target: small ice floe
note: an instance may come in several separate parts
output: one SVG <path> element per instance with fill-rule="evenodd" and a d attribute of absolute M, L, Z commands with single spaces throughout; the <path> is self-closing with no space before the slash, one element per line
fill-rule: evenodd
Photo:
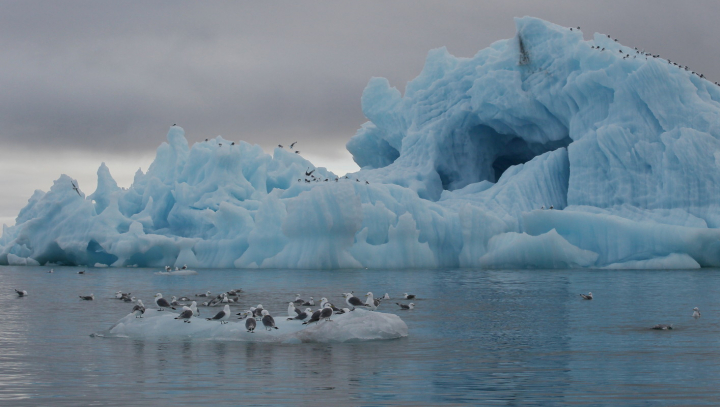
<path fill-rule="evenodd" d="M 194 270 L 188 269 L 178 269 L 174 270 L 170 270 L 162 271 L 155 272 L 156 275 L 175 276 L 182 276 L 193 275 L 198 274 L 198 272 Z"/>
<path fill-rule="evenodd" d="M 398 315 L 379 312 L 370 312 L 360 307 L 354 311 L 339 315 L 326 311 L 327 322 L 322 316 L 322 310 L 318 310 L 316 320 L 303 325 L 295 320 L 288 321 L 284 318 L 270 319 L 269 313 L 263 316 L 263 325 L 266 329 L 256 330 L 258 323 L 250 311 L 246 311 L 247 318 L 243 320 L 231 320 L 224 324 L 218 324 L 216 320 L 194 319 L 191 311 L 179 318 L 179 313 L 165 312 L 145 313 L 142 319 L 129 314 L 121 319 L 107 331 L 100 332 L 97 336 L 106 338 L 159 339 L 180 340 L 194 339 L 205 340 L 292 343 L 325 343 L 358 342 L 401 338 L 409 335 L 407 326 Z M 193 323 L 179 324 L 175 318 L 187 320 Z"/>

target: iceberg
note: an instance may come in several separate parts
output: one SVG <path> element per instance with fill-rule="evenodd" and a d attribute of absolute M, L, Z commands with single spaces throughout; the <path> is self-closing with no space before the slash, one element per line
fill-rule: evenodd
<path fill-rule="evenodd" d="M 516 36 L 496 42 L 469 59 L 454 57 L 443 48 L 430 51 L 421 74 L 407 84 L 404 95 L 384 78 L 371 78 L 361 98 L 363 112 L 368 119 L 346 145 L 361 170 L 341 177 L 281 147 L 267 155 L 259 146 L 217 138 L 189 146 L 182 127 L 172 126 L 147 172 L 138 171 L 130 188 L 119 188 L 105 164 L 98 169 L 98 187 L 90 196 L 73 189 L 73 178 L 62 174 L 48 192 L 36 191 L 18 215 L 14 227 L 4 227 L 0 243 L 0 264 L 47 264 L 157 267 L 186 265 L 190 267 L 330 269 L 389 268 L 687 268 L 720 266 L 720 87 L 676 63 L 624 45 L 601 33 L 586 41 L 582 32 L 534 18 L 515 18 Z"/>
<path fill-rule="evenodd" d="M 137 318 L 131 313 L 121 319 L 107 331 L 93 334 L 97 337 L 115 337 L 139 339 L 189 339 L 231 340 L 250 342 L 283 343 L 343 343 L 395 339 L 408 336 L 408 326 L 397 315 L 358 309 L 352 312 L 332 316 L 331 321 L 321 321 L 307 325 L 297 320 L 289 321 L 283 316 L 274 317 L 278 330 L 267 331 L 259 321 L 254 333 L 248 332 L 243 321 L 221 324 L 216 321 L 208 321 L 203 318 L 192 318 L 188 324 L 176 319 L 177 313 L 149 310 L 144 314 L 144 318 Z"/>

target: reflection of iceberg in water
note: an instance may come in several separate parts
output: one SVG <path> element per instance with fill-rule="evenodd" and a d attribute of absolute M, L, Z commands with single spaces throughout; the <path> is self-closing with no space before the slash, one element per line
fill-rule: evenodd
<path fill-rule="evenodd" d="M 207 321 L 203 318 L 192 318 L 190 325 L 175 319 L 178 314 L 169 312 L 158 312 L 151 309 L 144 314 L 145 318 L 135 318 L 131 313 L 117 322 L 108 332 L 94 335 L 105 337 L 121 337 L 139 339 L 159 338 L 164 339 L 207 339 L 225 341 L 263 342 L 276 343 L 305 343 L 358 342 L 401 338 L 408 335 L 408 327 L 397 315 L 378 312 L 372 312 L 361 309 L 346 313 L 333 315 L 332 320 L 305 325 L 300 321 L 287 321 L 285 316 L 279 316 L 274 319 L 279 330 L 266 331 L 260 322 L 254 333 L 247 332 L 243 321 L 221 325 L 215 321 Z"/>

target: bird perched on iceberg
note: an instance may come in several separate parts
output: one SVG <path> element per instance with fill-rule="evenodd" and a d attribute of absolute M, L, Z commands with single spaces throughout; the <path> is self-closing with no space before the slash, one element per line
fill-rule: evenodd
<path fill-rule="evenodd" d="M 267 310 L 263 310 L 262 313 L 263 317 L 262 318 L 262 322 L 266 329 L 267 330 L 278 329 L 280 328 L 276 327 L 274 318 L 271 316 Z"/>
<path fill-rule="evenodd" d="M 254 317 L 253 316 L 253 312 L 251 311 L 247 311 L 245 312 L 246 316 L 246 319 L 245 326 L 248 332 L 253 333 L 254 333 L 254 329 L 256 328 L 256 321 Z"/>
<path fill-rule="evenodd" d="M 190 319 L 193 317 L 193 313 L 192 309 L 189 308 L 191 307 L 183 306 L 183 311 L 176 317 L 173 319 L 181 319 L 186 323 L 191 323 Z"/>
<path fill-rule="evenodd" d="M 131 313 L 135 315 L 136 318 L 143 318 L 143 316 L 142 316 L 145 312 L 145 308 L 143 302 L 142 304 L 142 300 L 138 300 L 136 305 L 133 308 Z"/>
<path fill-rule="evenodd" d="M 156 293 L 154 297 L 156 305 L 159 307 L 158 311 L 164 311 L 164 308 L 168 307 L 173 309 L 173 310 L 177 309 L 171 305 L 167 300 L 163 298 L 161 293 Z"/>
<path fill-rule="evenodd" d="M 367 305 L 362 302 L 358 297 L 354 297 L 352 293 L 344 293 L 345 299 L 347 304 L 351 307 L 351 311 L 354 311 L 355 307 L 367 307 Z"/>
<path fill-rule="evenodd" d="M 225 305 L 223 310 L 219 312 L 214 316 L 210 318 L 205 319 L 209 321 L 213 320 L 218 321 L 218 320 L 222 323 L 220 324 L 224 324 L 228 323 L 227 319 L 228 320 L 231 314 L 229 305 Z"/>

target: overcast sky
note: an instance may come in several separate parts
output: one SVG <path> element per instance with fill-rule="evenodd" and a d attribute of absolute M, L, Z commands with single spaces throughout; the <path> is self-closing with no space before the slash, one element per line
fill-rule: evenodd
<path fill-rule="evenodd" d="M 282 1 L 245 2 L 149 1 L 5 1 L 0 2 L 0 157 L 0 223 L 14 224 L 14 218 L 35 189 L 47 190 L 62 172 L 78 180 L 86 195 L 95 191 L 97 166 L 104 160 L 120 185 L 128 187 L 138 166 L 145 170 L 173 122 L 183 127 L 190 143 L 217 136 L 259 144 L 269 153 L 275 144 L 296 141 L 304 156 L 319 166 L 326 166 L 338 173 L 357 170 L 344 145 L 365 120 L 359 103 L 363 88 L 371 76 L 384 76 L 403 92 L 406 83 L 420 73 L 428 50 L 445 45 L 453 55 L 468 57 L 495 41 L 514 36 L 513 17 L 536 16 L 564 26 L 581 26 L 587 40 L 595 32 L 608 33 L 625 45 L 640 47 L 689 66 L 714 81 L 720 79 L 720 2 L 714 1 L 418 1 Z"/>

